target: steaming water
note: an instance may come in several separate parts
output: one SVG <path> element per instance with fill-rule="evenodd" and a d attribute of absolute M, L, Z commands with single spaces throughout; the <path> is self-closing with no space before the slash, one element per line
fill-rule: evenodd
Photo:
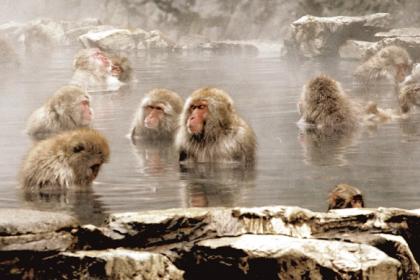
<path fill-rule="evenodd" d="M 356 84 L 352 82 L 351 73 L 357 65 L 353 62 L 331 61 L 325 63 L 286 61 L 276 56 L 257 56 L 193 54 L 174 54 L 138 55 L 132 58 L 135 63 L 135 77 L 139 81 L 126 90 L 114 93 L 94 94 L 92 105 L 95 111 L 94 127 L 103 132 L 109 140 L 112 154 L 110 162 L 103 167 L 91 190 L 52 195 L 24 195 L 18 187 L 17 174 L 22 158 L 32 143 L 24 133 L 25 122 L 32 111 L 38 107 L 58 88 L 69 80 L 72 73 L 71 62 L 76 50 L 63 50 L 39 56 L 25 55 L 19 68 L 4 68 L 0 82 L 0 132 L 0 207 L 45 209 L 70 212 L 86 223 L 99 223 L 109 213 L 114 212 L 199 206 L 238 206 L 295 205 L 318 211 L 325 211 L 328 191 L 337 183 L 346 183 L 360 187 L 365 196 L 368 207 L 386 206 L 408 208 L 418 208 L 420 199 L 419 183 L 420 151 L 420 114 L 413 114 L 409 120 L 390 123 L 374 129 L 360 131 L 355 137 L 335 143 L 320 146 L 299 136 L 297 121 L 296 101 L 306 80 L 318 73 L 325 72 L 339 80 L 352 96 L 362 99 L 374 99 L 383 107 L 396 106 L 396 99 L 390 86 L 379 85 L 367 92 L 358 89 Z M 132 117 L 144 93 L 155 87 L 165 87 L 175 91 L 185 98 L 195 89 L 209 85 L 219 87 L 229 92 L 235 101 L 238 113 L 255 129 L 258 140 L 257 164 L 254 171 L 244 171 L 225 166 L 218 168 L 201 165 L 186 171 L 181 171 L 173 151 L 163 146 L 149 146 L 133 145 L 127 137 Z"/>

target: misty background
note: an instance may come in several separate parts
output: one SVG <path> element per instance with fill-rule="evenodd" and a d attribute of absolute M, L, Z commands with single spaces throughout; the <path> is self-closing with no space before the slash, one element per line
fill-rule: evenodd
<path fill-rule="evenodd" d="M 141 28 L 146 30 L 159 29 L 173 39 L 178 39 L 185 35 L 200 35 L 212 40 L 222 40 L 226 39 L 239 40 L 259 39 L 264 40 L 278 40 L 287 35 L 289 24 L 302 16 L 309 14 L 314 16 L 365 15 L 380 12 L 390 13 L 396 21 L 393 27 L 420 26 L 420 1 L 414 0 L 354 0 L 350 1 L 340 0 L 301 0 L 295 1 L 275 0 L 258 1 L 254 0 L 125 0 L 3 0 L 0 4 L 1 11 L 0 22 L 15 21 L 25 21 L 40 17 L 46 17 L 57 20 L 76 20 L 87 17 L 94 17 L 100 19 L 103 23 L 125 28 Z"/>

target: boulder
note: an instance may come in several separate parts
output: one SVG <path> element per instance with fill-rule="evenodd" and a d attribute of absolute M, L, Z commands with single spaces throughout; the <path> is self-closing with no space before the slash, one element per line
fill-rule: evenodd
<path fill-rule="evenodd" d="M 420 28 L 416 28 L 411 27 L 407 28 L 402 28 L 392 29 L 388 31 L 384 32 L 379 32 L 375 34 L 375 37 L 381 39 L 387 38 L 406 37 L 420 37 Z"/>
<path fill-rule="evenodd" d="M 98 32 L 92 31 L 87 33 L 80 36 L 79 40 L 85 48 L 99 48 L 106 51 L 120 51 L 135 50 L 136 46 L 134 39 L 130 30 L 126 29 L 109 29 L 111 30 L 99 31 Z"/>
<path fill-rule="evenodd" d="M 325 241 L 310 239 L 301 239 L 284 236 L 262 235 L 243 235 L 239 237 L 226 237 L 201 241 L 194 245 L 186 254 L 183 259 L 178 265 L 186 271 L 186 279 L 201 279 L 204 275 L 208 278 L 213 279 L 219 278 L 224 279 L 399 279 L 402 274 L 400 263 L 379 250 L 369 245 L 335 241 Z"/>
<path fill-rule="evenodd" d="M 37 278 L 50 279 L 132 279 L 148 279 L 152 280 L 157 279 L 183 279 L 183 272 L 173 265 L 165 256 L 155 253 L 130 250 L 120 248 L 100 251 L 87 251 L 65 252 L 48 259 L 41 269 L 37 270 Z"/>
<path fill-rule="evenodd" d="M 388 30 L 391 23 L 391 18 L 390 14 L 384 13 L 371 14 L 373 15 L 354 17 L 345 16 L 329 17 L 316 17 L 307 15 L 299 19 L 291 24 L 289 38 L 285 40 L 286 52 L 289 55 L 296 55 L 309 58 L 323 56 L 336 56 L 339 48 L 347 39 L 364 40 L 374 40 L 374 34 L 380 31 Z"/>
<path fill-rule="evenodd" d="M 25 48 L 30 50 L 37 49 L 47 49 L 55 46 L 59 46 L 66 45 L 67 41 L 66 42 L 65 30 L 61 24 L 50 19 L 44 18 L 40 19 L 34 20 L 26 24 L 24 35 L 24 40 Z"/>

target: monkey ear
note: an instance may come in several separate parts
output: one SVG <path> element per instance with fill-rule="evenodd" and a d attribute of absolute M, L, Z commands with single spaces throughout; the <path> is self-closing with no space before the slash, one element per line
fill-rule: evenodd
<path fill-rule="evenodd" d="M 81 143 L 76 144 L 73 148 L 73 152 L 75 153 L 78 153 L 84 150 L 85 150 L 85 148 L 83 144 Z"/>

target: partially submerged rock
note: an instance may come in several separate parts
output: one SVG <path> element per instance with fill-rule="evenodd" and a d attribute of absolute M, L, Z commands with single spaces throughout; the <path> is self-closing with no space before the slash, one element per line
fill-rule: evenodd
<path fill-rule="evenodd" d="M 323 56 L 336 56 L 339 48 L 347 39 L 366 40 L 372 39 L 375 33 L 389 29 L 391 18 L 390 14 L 384 13 L 371 14 L 373 15 L 354 17 L 345 16 L 329 17 L 316 17 L 307 15 L 299 19 L 291 24 L 290 37 L 285 42 L 288 55 L 294 54 L 309 58 Z"/>
<path fill-rule="evenodd" d="M 363 58 L 366 52 L 369 48 L 370 47 L 376 43 L 372 42 L 362 41 L 356 40 L 347 40 L 344 44 L 340 46 L 339 50 L 339 54 L 340 58 L 347 59 L 355 59 L 359 60 Z"/>
<path fill-rule="evenodd" d="M 402 47 L 408 51 L 412 59 L 415 61 L 420 59 L 420 37 L 410 36 L 400 36 L 398 37 L 388 37 L 381 40 L 377 42 L 367 49 L 364 55 L 365 57 L 369 57 L 376 53 L 383 48 L 389 46 L 393 45 Z"/>

